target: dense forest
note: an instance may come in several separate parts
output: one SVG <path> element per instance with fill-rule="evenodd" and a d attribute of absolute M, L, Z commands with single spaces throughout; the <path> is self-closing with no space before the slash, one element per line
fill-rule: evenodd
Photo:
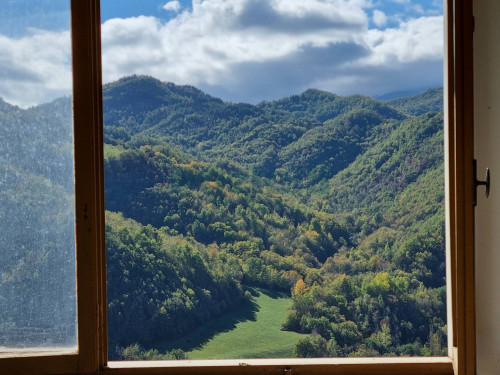
<path fill-rule="evenodd" d="M 138 343 L 149 349 L 160 336 L 176 338 L 247 299 L 249 287 L 257 286 L 290 293 L 294 303 L 282 321 L 282 329 L 311 334 L 296 343 L 295 356 L 441 355 L 446 341 L 444 262 L 444 218 L 442 89 L 433 89 L 414 97 L 383 103 L 361 95 L 343 97 L 312 89 L 298 95 L 257 105 L 225 103 L 192 87 L 160 82 L 150 77 L 127 77 L 104 88 L 106 204 L 108 212 L 109 316 L 110 339 L 116 348 Z M 137 333 L 120 330 L 124 325 Z M 164 264 L 175 267 L 170 272 Z"/>
<path fill-rule="evenodd" d="M 108 324 L 111 359 L 131 359 L 186 358 L 183 350 L 158 351 L 157 342 L 174 340 L 243 305 L 251 306 L 254 287 L 284 293 L 292 298 L 292 306 L 283 317 L 281 329 L 305 334 L 296 342 L 293 355 L 303 357 L 405 355 L 445 355 L 446 337 L 442 89 L 432 89 L 416 96 L 383 102 L 359 95 L 344 97 L 311 88 L 299 95 L 256 105 L 223 102 L 192 87 L 163 83 L 151 77 L 130 76 L 103 87 L 104 115 Z M 67 117 L 70 109 L 61 100 L 25 111 L 0 103 L 0 115 L 10 119 L 51 111 Z M 6 278 L 12 265 L 1 268 L 0 297 L 13 279 Z M 51 173 L 23 166 L 26 175 Z M 65 189 L 64 181 L 53 181 Z"/>

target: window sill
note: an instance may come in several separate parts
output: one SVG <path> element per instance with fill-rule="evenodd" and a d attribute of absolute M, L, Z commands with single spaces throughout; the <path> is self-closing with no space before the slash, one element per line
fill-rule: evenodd
<path fill-rule="evenodd" d="M 117 374 L 174 374 L 181 373 L 186 374 L 186 370 L 189 369 L 189 374 L 235 374 L 258 373 L 281 374 L 289 373 L 320 374 L 353 374 L 388 375 L 393 374 L 418 375 L 430 373 L 434 375 L 448 375 L 453 374 L 453 367 L 451 359 L 447 357 L 427 357 L 403 358 L 385 357 L 383 358 L 333 358 L 301 359 L 297 358 L 287 359 L 204 360 L 150 361 L 129 361 L 109 362 L 103 372 Z"/>
<path fill-rule="evenodd" d="M 78 353 L 78 349 L 74 346 L 66 348 L 64 347 L 50 347 L 28 348 L 12 348 L 0 346 L 0 358 L 30 357 L 50 356 L 59 355 L 73 355 Z"/>

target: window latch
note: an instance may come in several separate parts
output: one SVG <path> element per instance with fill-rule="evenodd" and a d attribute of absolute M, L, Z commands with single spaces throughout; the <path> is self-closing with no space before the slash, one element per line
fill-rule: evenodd
<path fill-rule="evenodd" d="M 486 168 L 486 173 L 485 180 L 481 181 L 477 179 L 477 160 L 474 159 L 473 162 L 474 187 L 474 206 L 478 205 L 477 204 L 477 190 L 478 186 L 483 186 L 484 184 L 486 191 L 485 191 L 487 199 L 489 197 L 490 187 L 490 172 L 489 168 Z"/>

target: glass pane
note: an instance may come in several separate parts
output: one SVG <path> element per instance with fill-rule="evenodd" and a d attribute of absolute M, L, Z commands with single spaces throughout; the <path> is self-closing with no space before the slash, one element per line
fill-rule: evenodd
<path fill-rule="evenodd" d="M 102 1 L 104 130 L 109 344 L 111 359 L 206 359 L 275 357 L 446 356 L 446 320 L 442 82 L 443 31 L 442 4 L 431 0 L 391 1 L 325 0 L 253 0 L 155 1 Z"/>
<path fill-rule="evenodd" d="M 17 1 L 4 2 L 0 8 L 0 47 L 2 54 L 0 63 L 0 354 L 27 349 L 61 351 L 76 350 L 77 338 L 75 246 L 75 210 L 73 156 L 72 84 L 71 61 L 70 4 L 69 0 Z"/>

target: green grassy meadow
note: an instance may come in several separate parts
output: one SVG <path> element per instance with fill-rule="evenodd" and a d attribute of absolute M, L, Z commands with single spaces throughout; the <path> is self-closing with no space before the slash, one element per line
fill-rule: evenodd
<path fill-rule="evenodd" d="M 295 332 L 281 331 L 281 324 L 286 312 L 292 305 L 291 298 L 281 294 L 260 290 L 256 290 L 249 304 L 234 312 L 220 317 L 209 324 L 201 327 L 184 337 L 166 344 L 167 349 L 180 348 L 186 351 L 189 359 L 221 359 L 244 358 L 278 358 L 293 357 L 293 351 L 295 344 L 303 335 Z M 198 347 L 192 347 L 191 343 L 202 342 Z"/>

